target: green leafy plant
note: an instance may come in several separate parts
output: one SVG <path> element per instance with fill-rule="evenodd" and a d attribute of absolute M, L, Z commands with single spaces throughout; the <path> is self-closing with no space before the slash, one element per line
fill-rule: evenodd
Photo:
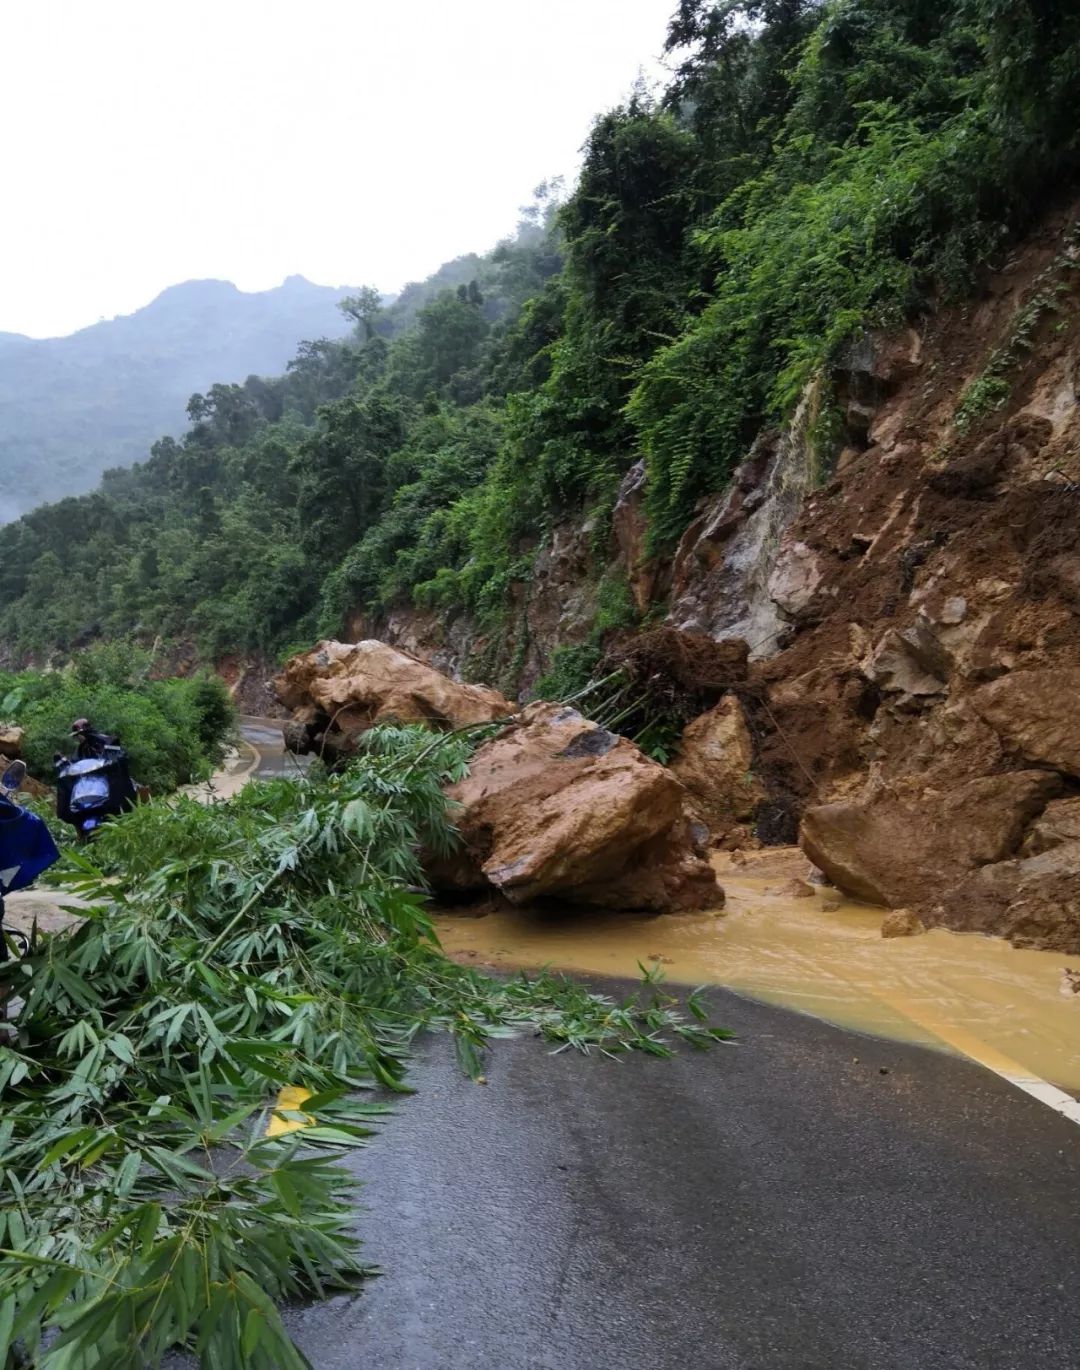
<path fill-rule="evenodd" d="M 709 1024 L 695 995 L 685 1016 L 651 976 L 642 998 L 617 1003 L 550 974 L 498 982 L 443 957 L 421 895 L 418 850 L 447 851 L 453 840 L 442 787 L 465 771 L 469 742 L 416 729 L 384 729 L 368 734 L 363 754 L 347 772 L 320 779 L 253 784 L 231 802 L 206 807 L 188 800 L 142 808 L 106 828 L 93 848 L 70 853 L 63 881 L 88 903 L 82 926 L 38 942 L 24 959 L 0 966 L 0 990 L 19 994 L 13 1041 L 0 1049 L 0 1361 L 66 1370 L 135 1370 L 159 1364 L 170 1347 L 186 1347 L 207 1367 L 272 1369 L 305 1364 L 284 1331 L 278 1304 L 293 1297 L 322 1297 L 365 1274 L 353 1229 L 351 1181 L 334 1158 L 364 1141 L 387 1108 L 372 1089 L 406 1092 L 409 1046 L 425 1028 L 450 1032 L 464 1069 L 477 1076 L 489 1042 L 528 1025 L 556 1048 L 669 1055 L 675 1040 L 698 1048 L 727 1035 Z M 299 1107 L 274 1100 L 286 1085 L 307 1092 Z M 272 1117 L 304 1128 L 268 1136 Z"/>
<path fill-rule="evenodd" d="M 1034 348 L 1039 329 L 1048 315 L 1060 311 L 1062 298 L 1075 288 L 1078 266 L 1075 256 L 1080 230 L 1075 226 L 1066 237 L 1067 247 L 1034 280 L 1023 303 L 1016 313 L 1007 340 L 993 351 L 982 373 L 965 389 L 952 420 L 958 431 L 964 433 L 989 414 L 1004 407 L 1012 391 L 1010 376 Z"/>

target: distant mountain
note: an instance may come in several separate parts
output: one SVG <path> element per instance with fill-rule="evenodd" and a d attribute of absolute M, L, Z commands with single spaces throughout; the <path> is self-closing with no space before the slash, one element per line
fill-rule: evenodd
<path fill-rule="evenodd" d="M 152 441 L 166 434 L 178 435 L 187 426 L 185 408 L 190 395 L 217 382 L 243 381 L 250 374 L 280 375 L 302 340 L 345 336 L 352 324 L 334 307 L 350 290 L 317 286 L 300 276 L 290 276 L 279 288 L 246 294 L 224 280 L 192 281 L 170 287 L 136 313 L 93 325 L 67 337 L 39 340 L 0 331 L 0 523 L 42 503 L 93 489 L 105 468 L 129 465 L 146 457 Z"/>

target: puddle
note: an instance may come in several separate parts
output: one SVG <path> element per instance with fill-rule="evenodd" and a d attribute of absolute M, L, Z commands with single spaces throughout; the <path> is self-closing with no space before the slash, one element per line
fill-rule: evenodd
<path fill-rule="evenodd" d="M 794 898 L 779 892 L 792 875 L 806 872 L 800 853 L 788 850 L 751 854 L 745 865 L 731 866 L 724 857 L 718 874 L 728 896 L 724 913 L 655 917 L 597 913 L 539 914 L 517 910 L 496 912 L 481 918 L 444 915 L 437 920 L 444 947 L 453 957 L 499 967 L 537 968 L 546 964 L 577 973 L 632 976 L 659 957 L 668 980 L 680 984 L 716 984 L 868 1033 L 942 1048 L 935 1027 L 972 1036 L 1039 1076 L 1068 1090 L 1080 1090 L 1080 995 L 1061 995 L 1062 969 L 1080 962 L 1057 953 L 1017 950 L 1002 940 L 938 930 L 914 938 L 884 939 L 880 936 L 881 909 L 849 902 L 830 912 L 822 904 L 839 899 L 836 890 L 818 888 L 813 898 Z"/>

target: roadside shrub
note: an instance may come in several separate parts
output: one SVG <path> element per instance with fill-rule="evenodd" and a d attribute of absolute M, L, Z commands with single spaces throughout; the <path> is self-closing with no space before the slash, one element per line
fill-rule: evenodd
<path fill-rule="evenodd" d="M 121 653 L 96 648 L 64 671 L 0 675 L 0 716 L 25 728 L 24 753 L 31 774 L 48 783 L 54 779 L 53 755 L 72 752 L 71 722 L 85 716 L 96 729 L 119 736 L 130 757 L 133 776 L 159 794 L 205 776 L 220 761 L 235 715 L 225 683 L 208 674 L 156 681 L 125 682 Z"/>

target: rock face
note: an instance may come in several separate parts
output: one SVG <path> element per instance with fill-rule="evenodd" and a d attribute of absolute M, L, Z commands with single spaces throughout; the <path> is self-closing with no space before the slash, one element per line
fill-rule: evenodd
<path fill-rule="evenodd" d="M 423 723 L 437 728 L 452 729 L 493 721 L 511 714 L 513 708 L 501 694 L 487 687 L 457 683 L 410 654 L 373 640 L 350 644 L 323 640 L 312 651 L 292 658 L 274 685 L 277 698 L 296 715 L 286 731 L 287 746 L 301 752 L 324 748 L 330 756 L 348 754 L 359 734 L 381 723 Z"/>
<path fill-rule="evenodd" d="M 715 839 L 722 838 L 734 825 L 751 818 L 764 795 L 763 789 L 752 773 L 753 757 L 752 739 L 739 699 L 730 693 L 714 708 L 691 722 L 683 732 L 672 771 L 690 793 L 695 811 L 706 824 Z"/>
<path fill-rule="evenodd" d="M 1024 841 L 1020 855 L 1024 857 L 1035 856 L 1070 842 L 1080 842 L 1080 796 L 1050 801 L 1042 814 L 1031 826 Z"/>
<path fill-rule="evenodd" d="M 626 577 L 638 612 L 643 614 L 648 611 L 655 587 L 656 569 L 645 556 L 647 522 L 644 507 L 644 495 L 647 477 L 645 461 L 641 458 L 627 473 L 620 486 L 612 518 L 612 534 L 614 539 L 618 564 Z"/>
<path fill-rule="evenodd" d="M 934 908 L 929 918 L 952 928 L 1003 935 L 1018 946 L 1074 953 L 1080 945 L 1080 841 L 1070 840 L 1036 856 L 1002 862 L 981 869 L 953 889 Z"/>
<path fill-rule="evenodd" d="M 1074 776 L 1080 776 L 1080 711 L 1077 707 L 1080 689 L 1080 668 L 1061 668 L 1050 670 L 1018 670 L 981 687 L 973 694 L 973 704 L 984 720 L 997 731 L 1006 745 L 1030 761 L 1044 762 Z"/>
<path fill-rule="evenodd" d="M 668 621 L 684 631 L 705 632 L 717 638 L 741 638 L 749 642 L 751 659 L 774 654 L 792 620 L 773 594 L 805 611 L 821 579 L 821 570 L 809 546 L 785 542 L 782 556 L 776 551 L 815 478 L 808 448 L 808 431 L 816 403 L 816 385 L 810 385 L 788 427 L 782 434 L 766 433 L 759 438 L 745 462 L 733 473 L 730 488 L 707 501 L 685 532 L 675 557 L 671 608 Z"/>
<path fill-rule="evenodd" d="M 867 799 L 808 808 L 802 822 L 801 843 L 807 855 L 837 887 L 861 899 L 894 907 L 922 905 L 951 889 L 977 868 L 1004 860 L 1018 850 L 1027 825 L 1061 789 L 1060 777 L 1047 772 L 1029 771 L 977 778 L 946 791 L 914 790 L 904 794 L 884 790 Z"/>
<path fill-rule="evenodd" d="M 684 812 L 686 792 L 670 771 L 645 757 L 635 745 L 587 721 L 573 709 L 537 702 L 475 754 L 468 777 L 448 791 L 465 849 L 450 873 L 440 866 L 431 873 L 437 885 L 451 889 L 494 887 L 516 904 L 541 898 L 655 912 L 721 906 L 724 897 Z"/>

